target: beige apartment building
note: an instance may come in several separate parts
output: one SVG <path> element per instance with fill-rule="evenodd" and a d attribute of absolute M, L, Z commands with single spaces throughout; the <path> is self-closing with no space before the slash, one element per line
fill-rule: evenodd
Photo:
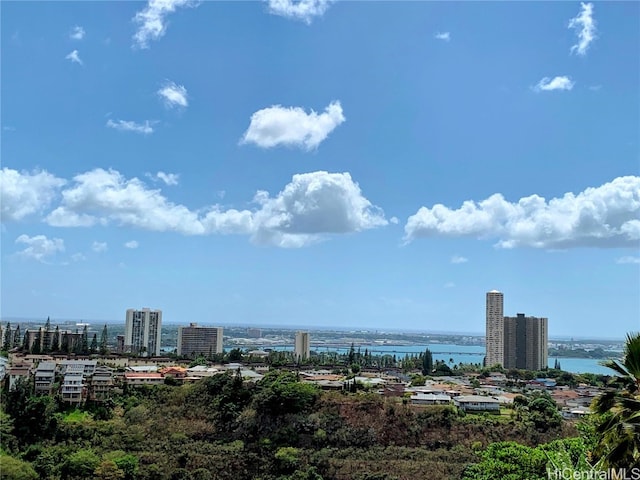
<path fill-rule="evenodd" d="M 223 353 L 223 327 L 211 327 L 199 326 L 195 323 L 191 323 L 188 327 L 178 327 L 177 354 L 195 357 L 201 355 L 207 356 L 211 354 Z"/>

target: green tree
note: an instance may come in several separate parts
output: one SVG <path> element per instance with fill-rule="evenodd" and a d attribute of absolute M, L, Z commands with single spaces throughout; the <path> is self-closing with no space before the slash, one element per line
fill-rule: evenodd
<path fill-rule="evenodd" d="M 91 449 L 80 449 L 69 456 L 65 462 L 64 469 L 67 475 L 70 480 L 83 480 L 92 478 L 95 471 L 100 464 L 100 460 L 96 453 Z"/>
<path fill-rule="evenodd" d="M 100 354 L 105 356 L 108 352 L 108 336 L 107 325 L 105 324 L 102 331 L 100 339 Z"/>
<path fill-rule="evenodd" d="M 20 325 L 17 325 L 13 336 L 12 347 L 13 348 L 19 347 L 20 345 L 21 338 Z"/>
<path fill-rule="evenodd" d="M 426 376 L 431 374 L 433 370 L 433 357 L 432 353 L 428 347 L 423 354 L 422 370 L 422 374 Z"/>
<path fill-rule="evenodd" d="M 114 461 L 110 460 L 103 460 L 98 466 L 94 472 L 94 478 L 98 480 L 125 480 L 125 474 L 117 465 Z"/>
<path fill-rule="evenodd" d="M 609 360 L 601 363 L 616 373 L 607 390 L 594 401 L 592 408 L 596 413 L 603 415 L 604 420 L 597 426 L 598 442 L 594 452 L 595 456 L 603 467 L 613 468 L 632 467 L 640 467 L 640 333 L 627 334 L 623 355 L 623 359 L 621 363 L 615 360 Z"/>
<path fill-rule="evenodd" d="M 482 461 L 465 469 L 462 480 L 547 480 L 546 469 L 547 457 L 542 451 L 513 442 L 497 442 L 489 445 L 482 455 Z"/>
<path fill-rule="evenodd" d="M 89 353 L 88 331 L 88 328 L 86 324 L 83 329 L 83 331 L 81 339 L 81 353 L 85 355 Z"/>
<path fill-rule="evenodd" d="M 39 476 L 29 463 L 4 454 L 0 454 L 0 475 L 3 480 L 38 480 Z"/>
<path fill-rule="evenodd" d="M 6 325 L 2 344 L 2 351 L 6 351 L 10 350 L 12 342 L 12 336 L 11 325 L 9 321 Z"/>
<path fill-rule="evenodd" d="M 35 337 L 35 340 L 31 348 L 31 353 L 34 354 L 40 354 L 41 352 L 41 340 L 42 342 L 41 330 L 38 330 L 38 332 Z"/>
<path fill-rule="evenodd" d="M 97 338 L 97 334 L 94 333 L 89 349 L 90 353 L 92 353 L 93 354 L 97 352 L 98 346 Z"/>
<path fill-rule="evenodd" d="M 54 352 L 60 351 L 61 347 L 60 342 L 60 334 L 59 327 L 60 326 L 56 325 L 52 340 L 52 347 L 51 347 Z"/>
<path fill-rule="evenodd" d="M 228 353 L 227 360 L 230 362 L 237 362 L 242 361 L 242 350 L 238 348 L 233 348 L 235 349 L 230 350 L 229 355 Z M 205 361 L 206 363 L 206 358 Z"/>
<path fill-rule="evenodd" d="M 355 351 L 354 344 L 352 341 L 348 354 L 348 364 L 350 365 L 354 363 L 355 359 Z"/>

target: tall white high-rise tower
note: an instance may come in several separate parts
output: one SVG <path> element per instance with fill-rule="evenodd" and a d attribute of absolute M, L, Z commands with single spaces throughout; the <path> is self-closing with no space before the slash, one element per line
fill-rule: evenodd
<path fill-rule="evenodd" d="M 161 347 L 162 310 L 152 310 L 148 308 L 144 308 L 141 310 L 127 309 L 126 316 L 124 346 L 125 350 L 143 356 L 159 356 Z"/>
<path fill-rule="evenodd" d="M 504 365 L 504 326 L 503 303 L 503 293 L 496 290 L 492 290 L 486 294 L 486 355 L 485 362 L 486 366 L 492 366 L 497 364 Z"/>

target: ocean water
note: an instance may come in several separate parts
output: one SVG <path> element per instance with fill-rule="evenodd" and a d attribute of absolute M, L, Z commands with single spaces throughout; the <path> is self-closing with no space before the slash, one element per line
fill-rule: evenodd
<path fill-rule="evenodd" d="M 485 350 L 484 346 L 470 345 L 432 344 L 428 345 L 369 345 L 360 347 L 360 351 L 362 355 L 366 350 L 378 354 L 396 355 L 397 358 L 401 358 L 408 354 L 417 354 L 423 352 L 428 348 L 432 351 L 434 360 L 442 360 L 452 365 L 459 363 L 482 363 L 485 355 Z M 562 370 L 575 373 L 612 374 L 611 370 L 599 364 L 600 360 L 584 358 L 558 357 Z M 320 354 L 324 352 L 335 352 L 343 354 L 349 352 L 349 347 L 320 347 L 311 345 L 311 350 Z M 293 345 L 271 347 L 277 350 L 293 350 Z M 549 357 L 548 362 L 549 367 L 553 367 L 556 357 Z"/>

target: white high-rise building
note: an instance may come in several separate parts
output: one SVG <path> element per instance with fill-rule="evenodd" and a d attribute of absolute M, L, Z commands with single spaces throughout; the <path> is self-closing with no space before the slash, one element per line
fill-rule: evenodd
<path fill-rule="evenodd" d="M 503 293 L 496 290 L 492 290 L 486 294 L 486 349 L 485 366 L 492 366 L 497 364 L 504 365 L 504 326 L 503 303 Z"/>
<path fill-rule="evenodd" d="M 306 359 L 310 357 L 310 341 L 308 332 L 298 331 L 295 335 L 295 345 L 294 354 L 297 360 Z"/>
<path fill-rule="evenodd" d="M 143 308 L 142 310 L 128 309 L 126 313 L 126 318 L 124 342 L 124 348 L 126 352 L 136 353 L 142 356 L 159 356 L 161 347 L 162 310 L 152 310 L 148 308 Z"/>

